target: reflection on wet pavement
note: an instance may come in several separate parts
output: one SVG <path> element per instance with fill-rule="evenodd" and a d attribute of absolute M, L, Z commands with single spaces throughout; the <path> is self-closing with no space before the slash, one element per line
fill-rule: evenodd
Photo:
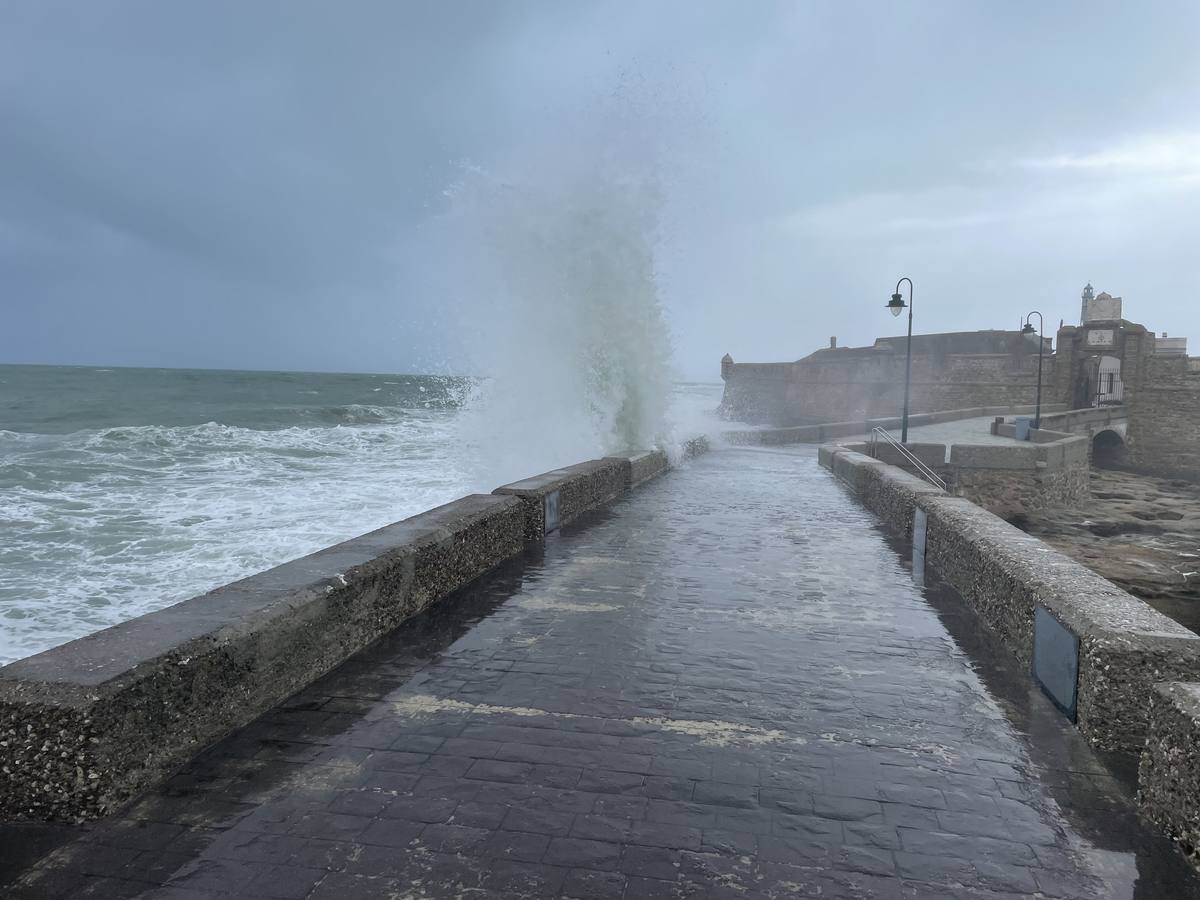
<path fill-rule="evenodd" d="M 462 897 L 1177 897 L 1198 896 L 1196 878 L 1170 844 L 1145 828 L 1133 809 L 1122 760 L 1101 763 L 954 596 L 935 582 L 918 589 L 905 569 L 903 552 L 816 462 L 813 449 L 724 451 L 702 458 L 550 541 L 542 557 L 513 564 L 364 652 L 281 707 L 207 751 L 167 784 L 110 821 L 87 829 L 24 875 L 10 896 Z"/>

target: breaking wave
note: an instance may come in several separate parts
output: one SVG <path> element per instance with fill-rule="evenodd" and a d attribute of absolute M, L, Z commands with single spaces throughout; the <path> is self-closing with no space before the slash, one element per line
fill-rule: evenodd
<path fill-rule="evenodd" d="M 670 446 L 674 433 L 671 421 L 672 347 L 660 294 L 658 263 L 669 184 L 664 163 L 666 148 L 655 118 L 625 96 L 611 98 L 552 141 L 533 142 L 493 168 L 463 165 L 460 179 L 446 191 L 447 207 L 436 226 L 436 259 L 449 277 L 442 288 L 455 318 L 454 329 L 472 372 L 480 376 L 459 419 L 461 439 L 470 456 L 473 481 L 479 485 L 494 484 L 608 453 Z"/>

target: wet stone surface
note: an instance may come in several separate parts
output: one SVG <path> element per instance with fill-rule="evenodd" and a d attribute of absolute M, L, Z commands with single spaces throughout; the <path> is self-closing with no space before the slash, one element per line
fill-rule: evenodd
<path fill-rule="evenodd" d="M 551 538 L 543 557 L 512 564 L 436 612 L 413 621 L 257 722 L 207 751 L 167 784 L 108 822 L 69 832 L 70 841 L 20 873 L 62 831 L 0 829 L 1 861 L 17 879 L 5 897 L 543 897 L 1197 897 L 1197 881 L 1178 853 L 1137 818 L 1124 782 L 1114 777 L 951 593 L 914 585 L 898 550 L 817 462 L 811 447 L 787 451 L 742 450 L 713 453 Z"/>

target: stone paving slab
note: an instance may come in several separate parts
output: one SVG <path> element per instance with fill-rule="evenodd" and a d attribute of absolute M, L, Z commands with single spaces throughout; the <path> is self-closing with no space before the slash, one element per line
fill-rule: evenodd
<path fill-rule="evenodd" d="M 0 892 L 6 897 L 549 897 L 602 898 L 705 897 L 1199 897 L 1196 878 L 1176 850 L 1139 821 L 1125 786 L 1062 720 L 952 593 L 935 585 L 918 588 L 875 520 L 802 450 L 744 450 L 712 453 L 550 538 L 542 555 L 515 563 L 410 623 L 193 761 L 165 785 L 105 823 L 53 834 L 10 827 L 0 830 L 10 870 L 23 868 L 21 846 L 70 838 Z"/>

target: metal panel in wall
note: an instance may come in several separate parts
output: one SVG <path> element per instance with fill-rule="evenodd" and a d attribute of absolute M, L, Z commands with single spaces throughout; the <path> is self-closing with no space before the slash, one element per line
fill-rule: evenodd
<path fill-rule="evenodd" d="M 927 527 L 927 514 L 921 508 L 915 508 L 912 533 L 912 572 L 914 579 L 923 584 L 924 580 Z"/>
<path fill-rule="evenodd" d="M 547 534 L 557 529 L 560 521 L 559 504 L 560 494 L 558 490 L 547 493 L 544 499 L 544 530 Z"/>
<path fill-rule="evenodd" d="M 1074 722 L 1076 716 L 1079 638 L 1064 626 L 1044 607 L 1039 606 L 1035 608 L 1033 673 L 1035 678 L 1049 698 Z"/>

